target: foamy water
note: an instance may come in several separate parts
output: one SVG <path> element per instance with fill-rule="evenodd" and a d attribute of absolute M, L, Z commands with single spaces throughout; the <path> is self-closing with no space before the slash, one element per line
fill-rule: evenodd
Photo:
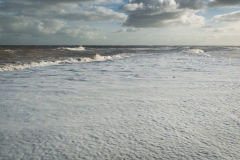
<path fill-rule="evenodd" d="M 210 57 L 210 54 L 203 53 L 205 52 L 205 51 L 201 49 L 188 49 L 181 51 L 184 53 L 195 55 L 206 56 Z"/>
<path fill-rule="evenodd" d="M 74 51 L 84 51 L 86 49 L 83 47 L 70 47 L 72 48 L 68 47 L 61 47 L 63 48 L 58 48 L 61 49 L 69 50 Z"/>
<path fill-rule="evenodd" d="M 199 47 L 177 46 L 137 46 L 115 46 L 115 48 L 111 47 L 103 46 L 96 46 L 80 47 L 78 46 L 72 47 L 42 46 L 2 46 L 0 49 L 0 71 L 8 71 L 17 70 L 35 67 L 40 67 L 52 65 L 56 65 L 66 63 L 68 64 L 82 62 L 89 62 L 109 60 L 119 58 L 129 57 L 133 56 L 153 54 L 185 54 L 193 56 L 219 57 L 236 58 L 240 58 L 240 47 L 236 46 L 235 47 L 223 46 L 214 46 L 210 47 L 206 46 Z"/>
<path fill-rule="evenodd" d="M 0 65 L 0 71 L 10 71 L 23 69 L 36 67 L 40 67 L 54 65 L 69 64 L 81 62 L 89 62 L 100 61 L 109 60 L 115 58 L 122 58 L 121 55 L 111 56 L 102 56 L 98 54 L 97 54 L 91 58 L 87 57 L 77 58 L 75 59 L 71 58 L 59 61 L 60 60 L 54 61 L 47 61 L 35 62 L 31 62 L 16 64 Z"/>
<path fill-rule="evenodd" d="M 119 58 L 105 54 L 99 49 L 97 54 L 91 57 L 92 61 L 88 63 L 82 62 L 76 59 L 76 63 L 64 63 L 39 67 L 32 67 L 20 70 L 5 71 L 0 73 L 0 159 L 213 159 L 240 159 L 239 147 L 240 141 L 240 69 L 240 59 L 214 56 L 216 50 L 210 51 L 205 48 L 199 48 L 212 57 L 181 52 L 192 48 L 181 48 L 177 54 L 172 49 L 170 54 L 163 53 L 135 54 L 125 54 L 117 52 L 113 55 L 126 55 Z"/>

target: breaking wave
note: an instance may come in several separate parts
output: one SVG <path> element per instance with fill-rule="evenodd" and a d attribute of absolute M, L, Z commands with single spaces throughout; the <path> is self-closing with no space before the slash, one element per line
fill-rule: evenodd
<path fill-rule="evenodd" d="M 84 51 L 86 49 L 83 47 L 73 47 L 75 48 L 67 47 L 64 47 L 59 49 L 62 49 L 74 51 Z"/>
<path fill-rule="evenodd" d="M 8 71 L 17 70 L 29 68 L 41 66 L 44 66 L 57 64 L 56 62 L 52 62 L 46 61 L 48 62 L 43 61 L 41 62 L 31 62 L 20 64 L 16 64 L 4 65 L 0 65 L 0 71 Z"/>
<path fill-rule="evenodd" d="M 238 46 L 231 46 L 233 47 L 228 46 L 230 47 L 226 47 L 224 48 L 230 51 L 239 51 L 240 49 L 240 47 Z"/>
<path fill-rule="evenodd" d="M 181 51 L 184 53 L 195 55 L 205 56 L 210 57 L 210 55 L 205 53 L 205 51 L 201 49 L 189 49 Z"/>
<path fill-rule="evenodd" d="M 112 59 L 123 58 L 123 56 L 121 55 L 106 56 L 102 56 L 99 54 L 94 55 L 96 56 L 90 57 L 85 57 L 79 58 L 73 59 L 75 58 L 70 58 L 65 60 L 51 61 L 46 61 L 34 62 L 30 62 L 18 64 L 14 64 L 0 65 L 0 71 L 7 71 L 20 70 L 29 68 L 45 66 L 55 65 L 64 64 L 69 64 L 81 62 L 86 62 L 103 61 Z"/>
<path fill-rule="evenodd" d="M 8 49 L 4 50 L 4 52 L 9 53 L 14 53 L 14 50 L 13 50 Z"/>
<path fill-rule="evenodd" d="M 80 62 L 88 62 L 99 61 L 110 60 L 108 59 L 118 58 L 115 56 L 101 56 L 100 54 L 96 54 L 95 56 L 91 58 L 89 57 L 78 58 L 77 61 Z"/>

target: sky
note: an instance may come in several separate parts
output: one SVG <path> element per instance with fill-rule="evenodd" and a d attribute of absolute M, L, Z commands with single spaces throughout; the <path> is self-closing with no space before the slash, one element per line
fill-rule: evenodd
<path fill-rule="evenodd" d="M 0 45 L 240 45 L 240 0 L 0 0 Z"/>

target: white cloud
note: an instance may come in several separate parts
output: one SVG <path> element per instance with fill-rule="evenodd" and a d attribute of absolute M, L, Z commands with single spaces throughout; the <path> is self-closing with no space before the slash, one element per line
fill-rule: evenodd
<path fill-rule="evenodd" d="M 65 24 L 65 22 L 57 20 L 41 20 L 43 21 L 33 19 L 31 18 L 15 16 L 16 15 L 6 15 L 0 14 L 0 21 L 2 22 L 1 26 L 2 28 L 2 32 L 8 33 L 27 34 L 33 34 L 37 35 L 48 34 L 53 34 L 59 31 Z"/>
<path fill-rule="evenodd" d="M 134 3 L 132 4 L 127 4 L 122 6 L 121 9 L 127 11 L 134 11 L 139 9 L 143 9 L 144 7 L 143 3 L 138 3 L 140 4 Z"/>
<path fill-rule="evenodd" d="M 25 35 L 34 36 L 47 36 L 51 35 L 56 37 L 61 35 L 71 37 L 77 38 L 96 39 L 106 39 L 96 28 L 84 27 L 83 23 L 86 22 L 94 24 L 113 21 L 118 22 L 122 22 L 126 20 L 128 16 L 123 13 L 116 12 L 110 8 L 106 8 L 102 6 L 90 4 L 79 5 L 79 3 L 87 2 L 102 3 L 119 3 L 123 1 L 119 0 L 114 0 L 110 1 L 104 0 L 93 0 L 89 1 L 83 0 L 69 0 L 67 4 L 66 1 L 62 0 L 30 0 L 16 1 L 11 0 L 7 1 L 1 1 L 0 6 L 0 33 L 6 37 L 10 35 L 12 36 L 16 35 L 21 36 Z"/>
<path fill-rule="evenodd" d="M 117 31 L 118 33 L 125 32 L 139 32 L 143 30 L 143 28 L 125 28 L 121 29 Z"/>
<path fill-rule="evenodd" d="M 86 7 L 80 7 L 76 9 L 79 11 L 70 12 L 66 12 L 50 15 L 51 16 L 54 18 L 62 19 L 70 21 L 81 21 L 94 22 L 98 22 L 117 21 L 123 21 L 127 19 L 127 17 L 125 14 L 121 13 L 115 12 L 111 9 L 103 8 L 105 7 L 95 6 L 88 6 Z"/>
<path fill-rule="evenodd" d="M 124 5 L 123 0 L 0 0 L 0 36 L 0 44 L 79 44 L 148 44 L 201 44 L 206 42 L 205 39 L 208 35 L 213 36 L 225 41 L 224 36 L 235 37 L 231 42 L 234 43 L 239 39 L 240 23 L 239 19 L 240 15 L 239 11 L 215 16 L 212 20 L 206 23 L 204 17 L 199 15 L 205 15 L 208 17 L 214 13 L 213 10 L 208 10 L 207 6 L 212 7 L 237 6 L 240 4 L 240 0 L 148 0 L 131 0 Z M 214 39 L 209 38 L 209 44 L 218 43 Z M 110 8 L 116 8 L 118 4 L 122 12 Z M 203 14 L 199 12 L 204 10 L 207 12 Z M 196 41 L 196 37 L 203 42 Z M 153 35 L 149 37 L 146 35 Z"/>
<path fill-rule="evenodd" d="M 37 4 L 26 2 L 17 2 L 13 3 L 4 3 L 0 5 L 0 9 L 4 12 L 2 13 L 14 14 L 17 16 L 33 17 L 39 19 L 61 19 L 67 21 L 79 21 L 96 22 L 117 21 L 122 21 L 126 20 L 127 16 L 125 14 L 116 12 L 111 9 L 105 8 L 106 7 L 88 5 L 83 7 L 84 6 L 80 6 L 77 4 L 64 4 L 48 5 L 40 3 L 35 3 Z"/>
<path fill-rule="evenodd" d="M 60 29 L 60 33 L 66 35 L 70 37 L 78 38 L 91 39 L 104 39 L 104 35 L 103 37 L 99 32 L 99 29 L 93 28 L 88 27 L 90 26 L 65 26 L 61 31 Z"/>
<path fill-rule="evenodd" d="M 240 11 L 236 11 L 238 12 L 233 12 L 228 14 L 218 15 L 214 16 L 213 20 L 220 22 L 240 22 Z"/>
<path fill-rule="evenodd" d="M 204 17 L 195 15 L 195 12 L 190 10 L 185 11 L 185 15 L 184 13 L 180 18 L 181 18 L 181 21 L 183 24 L 195 26 L 200 26 L 204 25 L 205 21 L 205 18 Z"/>
<path fill-rule="evenodd" d="M 123 1 L 121 0 L 66 0 L 68 1 L 64 0 L 26 0 L 24 1 L 31 2 L 35 2 L 39 3 L 52 4 L 67 3 L 67 4 L 72 3 L 109 3 L 107 4 L 116 3 L 123 3 Z M 9 1 L 16 2 L 15 0 L 7 0 Z"/>
<path fill-rule="evenodd" d="M 58 20 L 41 20 L 43 21 L 37 20 L 32 19 L 34 18 L 24 17 L 20 17 L 12 15 L 0 15 L 0 21 L 3 22 L 0 27 L 0 32 L 7 34 L 18 35 L 29 35 L 33 36 L 33 35 L 37 36 L 41 36 L 46 35 L 44 36 L 51 35 L 63 35 L 76 38 L 97 39 L 104 37 L 99 33 L 99 29 L 81 25 L 75 26 L 68 26 L 66 22 Z"/>

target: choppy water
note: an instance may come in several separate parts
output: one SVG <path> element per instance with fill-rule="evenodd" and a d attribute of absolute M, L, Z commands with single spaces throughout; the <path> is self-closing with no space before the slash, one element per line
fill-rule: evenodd
<path fill-rule="evenodd" d="M 240 59 L 236 58 L 239 54 L 238 47 L 233 48 L 227 47 L 110 47 L 83 47 L 76 51 L 76 47 L 54 47 L 45 49 L 34 47 L 28 54 L 15 48 L 1 48 L 1 55 L 0 90 L 0 159 L 215 159 L 240 159 L 240 76 Z M 16 68 L 16 66 L 31 63 L 45 63 L 47 64 Z M 32 50 L 37 50 L 34 56 Z M 11 65 L 12 68 L 5 69 Z"/>
<path fill-rule="evenodd" d="M 219 57 L 223 57 L 240 58 L 240 46 L 225 46 L 185 46 L 88 46 L 84 47 L 78 46 L 0 46 L 0 71 L 9 71 L 17 69 L 22 69 L 35 67 L 42 66 L 55 65 L 65 63 L 69 63 L 88 62 L 119 58 L 127 57 L 142 54 L 154 54 L 152 53 L 161 54 L 173 54 L 171 53 L 185 54 L 212 57 L 210 56 Z"/>

